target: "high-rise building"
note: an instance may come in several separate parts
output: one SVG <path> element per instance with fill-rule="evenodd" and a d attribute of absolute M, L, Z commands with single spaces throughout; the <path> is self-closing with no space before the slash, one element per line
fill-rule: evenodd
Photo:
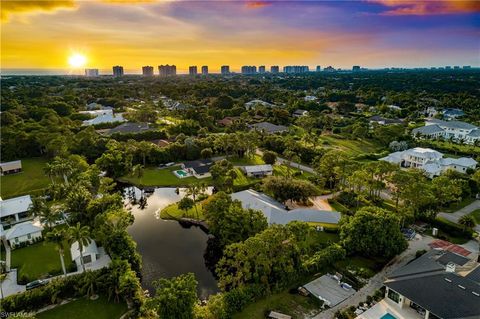
<path fill-rule="evenodd" d="M 321 67 L 322 66 L 318 65 L 316 67 L 316 72 L 320 72 L 321 71 Z"/>
<path fill-rule="evenodd" d="M 114 66 L 113 69 L 113 76 L 117 77 L 122 76 L 124 75 L 124 71 L 123 66 Z"/>
<path fill-rule="evenodd" d="M 176 66 L 174 65 L 170 65 L 166 64 L 168 65 L 160 65 L 158 66 L 159 74 L 162 77 L 172 76 L 176 75 Z"/>
<path fill-rule="evenodd" d="M 279 73 L 279 66 L 271 66 L 270 70 L 272 74 L 273 73 Z"/>
<path fill-rule="evenodd" d="M 254 74 L 258 71 L 257 70 L 256 66 L 242 66 L 241 71 L 242 74 L 246 75 L 250 74 Z"/>
<path fill-rule="evenodd" d="M 265 66 L 263 65 L 261 66 L 259 66 L 258 72 L 261 73 L 265 73 L 266 71 Z"/>
<path fill-rule="evenodd" d="M 324 67 L 324 72 L 332 72 L 336 71 L 335 68 L 331 67 L 333 66 L 329 66 L 325 68 Z"/>
<path fill-rule="evenodd" d="M 197 66 L 190 66 L 189 69 L 189 75 L 197 75 Z"/>
<path fill-rule="evenodd" d="M 221 66 L 221 74 L 224 75 L 230 74 L 230 70 L 228 65 L 223 65 L 225 66 Z"/>
<path fill-rule="evenodd" d="M 360 66 L 356 65 L 352 67 L 352 71 L 356 72 L 360 71 Z"/>
<path fill-rule="evenodd" d="M 153 66 L 143 66 L 142 69 L 142 74 L 145 76 L 153 76 L 154 74 L 154 70 Z"/>
<path fill-rule="evenodd" d="M 98 69 L 85 69 L 85 76 L 90 77 L 95 77 L 99 76 L 99 72 Z"/>
<path fill-rule="evenodd" d="M 309 72 L 309 67 L 307 66 L 285 66 L 283 69 L 284 72 L 287 73 L 304 73 Z"/>
<path fill-rule="evenodd" d="M 208 66 L 204 65 L 206 66 L 202 66 L 201 69 L 202 76 L 203 75 L 208 75 L 209 71 L 208 70 Z"/>

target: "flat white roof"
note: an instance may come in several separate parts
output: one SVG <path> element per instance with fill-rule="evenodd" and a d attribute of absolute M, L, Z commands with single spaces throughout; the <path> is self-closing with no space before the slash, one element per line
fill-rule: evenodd
<path fill-rule="evenodd" d="M 314 280 L 303 286 L 304 288 L 317 298 L 325 301 L 329 307 L 333 307 L 348 298 L 357 291 L 352 288 L 348 287 L 341 283 L 331 275 L 327 274 L 320 277 Z"/>
<path fill-rule="evenodd" d="M 273 169 L 272 165 L 268 164 L 264 164 L 266 165 L 258 165 L 244 166 L 244 168 L 245 172 L 249 173 L 264 172 L 268 172 L 273 171 Z"/>
<path fill-rule="evenodd" d="M 83 253 L 82 251 L 83 256 L 86 256 L 92 254 L 97 254 L 99 253 L 98 248 L 95 241 L 92 239 L 90 239 L 90 243 L 86 246 L 83 247 Z M 79 248 L 78 241 L 77 241 L 72 244 L 70 249 L 72 260 L 74 260 L 80 257 L 80 252 Z"/>
<path fill-rule="evenodd" d="M 29 195 L 24 195 L 26 196 L 22 196 L 4 200 L 0 200 L 0 217 L 4 217 L 9 216 L 28 211 L 30 206 L 32 203 L 31 196 Z"/>
<path fill-rule="evenodd" d="M 17 161 L 12 161 L 8 162 L 0 163 L 0 168 L 4 171 L 12 170 L 20 168 L 22 168 L 22 164 L 21 160 L 15 160 Z"/>

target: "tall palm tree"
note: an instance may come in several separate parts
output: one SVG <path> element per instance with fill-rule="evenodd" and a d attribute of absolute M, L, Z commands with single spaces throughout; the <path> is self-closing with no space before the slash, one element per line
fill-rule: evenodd
<path fill-rule="evenodd" d="M 68 234 L 63 230 L 57 229 L 53 229 L 53 230 L 47 233 L 46 236 L 46 240 L 54 244 L 56 247 L 58 251 L 60 256 L 61 264 L 64 275 L 65 277 L 67 273 L 64 260 L 64 244 L 67 239 Z"/>
<path fill-rule="evenodd" d="M 475 220 L 471 215 L 464 215 L 459 219 L 458 223 L 463 226 L 464 232 L 466 229 L 470 229 L 472 228 L 476 225 Z"/>
<path fill-rule="evenodd" d="M 83 259 L 83 252 L 84 246 L 87 246 L 91 241 L 90 234 L 90 230 L 88 226 L 83 226 L 82 227 L 80 223 L 77 223 L 76 225 L 69 227 L 69 237 L 70 243 L 78 242 L 78 247 L 80 254 L 80 259 L 83 271 L 84 273 L 85 271 L 85 267 Z"/>
<path fill-rule="evenodd" d="M 39 217 L 42 224 L 46 225 L 47 227 L 51 229 L 56 221 L 59 219 L 59 212 L 57 208 L 52 207 L 47 204 L 45 199 L 41 197 L 34 197 L 32 200 L 32 204 L 30 205 L 29 210 L 33 215 Z"/>
<path fill-rule="evenodd" d="M 47 163 L 43 170 L 46 175 L 49 176 L 50 179 L 52 184 L 56 184 L 55 183 L 54 177 L 56 176 L 56 172 L 55 165 L 52 163 Z"/>
<path fill-rule="evenodd" d="M 192 196 L 194 202 L 194 206 L 197 217 L 197 219 L 199 218 L 198 207 L 197 209 L 196 200 L 197 196 L 202 194 L 204 193 L 206 189 L 206 185 L 202 183 L 196 184 L 195 183 L 187 186 L 186 191 L 187 196 Z"/>

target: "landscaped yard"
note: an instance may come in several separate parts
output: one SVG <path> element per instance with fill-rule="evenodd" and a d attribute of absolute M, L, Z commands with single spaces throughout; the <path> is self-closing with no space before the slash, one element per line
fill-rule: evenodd
<path fill-rule="evenodd" d="M 466 206 L 467 206 L 475 201 L 475 198 L 471 197 L 466 197 L 468 198 L 463 198 L 461 201 L 453 203 L 447 207 L 440 210 L 447 213 L 452 213 Z"/>
<path fill-rule="evenodd" d="M 289 174 L 293 175 L 295 178 L 302 179 L 308 179 L 308 177 L 313 176 L 313 174 L 308 172 L 302 171 L 296 168 L 288 167 L 287 166 L 282 164 L 283 165 L 274 165 L 273 168 L 273 175 L 276 176 L 286 176 Z M 298 172 L 302 173 L 298 175 L 294 175 Z"/>
<path fill-rule="evenodd" d="M 190 218 L 200 219 L 204 219 L 202 203 L 198 203 L 196 204 L 197 208 L 197 211 L 196 211 L 194 207 L 193 207 L 186 212 L 183 210 L 179 209 L 177 203 L 175 203 L 168 206 L 161 210 L 160 215 L 161 219 L 179 219 L 183 217 Z M 198 215 L 197 217 L 197 212 L 198 210 Z"/>
<path fill-rule="evenodd" d="M 211 177 L 200 179 L 193 177 L 179 178 L 174 175 L 173 171 L 182 169 L 179 165 L 167 168 L 147 167 L 145 169 L 142 177 L 132 176 L 125 176 L 119 179 L 121 182 L 125 182 L 133 184 L 139 186 L 153 186 L 164 187 L 171 186 L 176 187 L 184 186 L 192 184 L 199 183 L 211 184 Z"/>
<path fill-rule="evenodd" d="M 316 314 L 319 310 L 320 305 L 318 301 L 314 300 L 313 298 L 301 296 L 297 294 L 291 294 L 285 291 L 277 294 L 271 295 L 247 306 L 244 310 L 237 314 L 233 315 L 233 319 L 264 319 L 269 311 L 273 310 L 292 316 L 292 318 L 297 319 L 304 318 L 304 314 L 312 312 Z"/>
<path fill-rule="evenodd" d="M 368 153 L 374 153 L 379 152 L 383 149 L 380 146 L 371 141 L 363 140 L 358 140 L 344 139 L 339 136 L 333 135 L 321 135 L 319 138 L 322 147 L 334 149 L 341 150 L 345 152 L 350 155 L 354 156 L 363 154 Z"/>
<path fill-rule="evenodd" d="M 266 164 L 265 163 L 261 157 L 261 156 L 255 154 L 254 156 L 250 157 L 237 158 L 235 157 L 229 157 L 228 160 L 236 166 L 258 165 L 264 164 Z"/>
<path fill-rule="evenodd" d="M 12 268 L 18 268 L 18 280 L 23 283 L 29 282 L 40 278 L 44 278 L 49 275 L 58 275 L 62 273 L 60 258 L 58 251 L 56 249 L 54 244 L 42 240 L 41 242 L 22 248 L 12 250 L 11 258 Z M 64 257 L 66 268 L 72 263 L 69 246 L 66 244 L 64 252 Z"/>
<path fill-rule="evenodd" d="M 22 159 L 22 165 L 23 171 L 19 173 L 0 177 L 1 180 L 0 195 L 3 199 L 20 196 L 22 195 L 39 193 L 49 185 L 50 181 L 49 177 L 44 174 L 44 168 L 47 162 L 47 160 L 43 158 L 31 158 L 27 159 Z"/>
<path fill-rule="evenodd" d="M 478 210 L 474 210 L 470 215 L 475 219 L 476 224 L 480 225 L 480 209 L 476 209 Z"/>
<path fill-rule="evenodd" d="M 101 297 L 96 300 L 91 300 L 84 298 L 78 299 L 67 304 L 59 306 L 51 310 L 40 313 L 36 315 L 36 318 L 41 319 L 62 319 L 66 318 L 71 319 L 118 319 L 127 311 L 127 307 L 125 303 L 119 303 L 109 302 L 106 297 Z"/>

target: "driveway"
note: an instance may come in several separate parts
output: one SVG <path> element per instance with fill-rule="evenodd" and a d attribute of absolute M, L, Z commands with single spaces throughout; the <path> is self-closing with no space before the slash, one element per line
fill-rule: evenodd
<path fill-rule="evenodd" d="M 1 292 L 3 295 L 2 294 L 1 298 L 9 296 L 18 293 L 23 292 L 26 290 L 26 286 L 17 284 L 17 271 L 16 269 L 12 269 L 7 275 L 5 279 L 1 284 Z"/>
<path fill-rule="evenodd" d="M 364 286 L 352 296 L 346 300 L 334 307 L 324 311 L 313 317 L 312 319 L 333 319 L 336 311 L 347 308 L 350 306 L 357 306 L 360 302 L 364 302 L 367 296 L 375 294 L 373 293 L 382 287 L 385 280 L 391 272 L 403 266 L 413 259 L 418 250 L 429 249 L 428 244 L 432 242 L 434 238 L 427 236 L 418 235 L 411 241 L 409 241 L 409 247 L 401 254 L 396 257 L 378 273 L 370 279 L 366 285 Z"/>
<path fill-rule="evenodd" d="M 458 223 L 459 219 L 465 215 L 467 215 L 474 211 L 478 209 L 480 209 L 480 200 L 475 200 L 475 201 L 453 213 L 447 213 L 441 212 L 436 216 L 438 216 L 455 223 Z M 478 233 L 480 233 L 480 225 L 475 225 L 474 230 Z"/>

